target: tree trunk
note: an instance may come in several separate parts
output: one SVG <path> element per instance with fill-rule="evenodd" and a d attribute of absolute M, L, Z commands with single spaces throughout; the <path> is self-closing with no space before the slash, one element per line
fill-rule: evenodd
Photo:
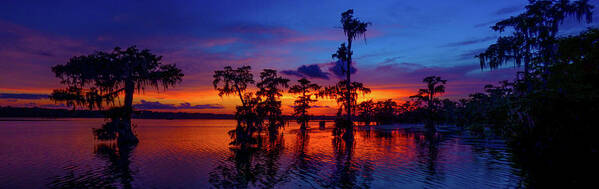
<path fill-rule="evenodd" d="M 132 105 L 134 89 L 134 85 L 133 81 L 129 80 L 127 80 L 125 84 L 125 99 L 124 106 L 125 112 L 122 119 L 123 119 L 123 123 L 119 125 L 118 130 L 119 135 L 117 139 L 119 143 L 128 143 L 133 144 L 138 143 L 138 139 L 137 138 L 133 132 L 131 126 L 131 119 L 133 110 Z"/>
<path fill-rule="evenodd" d="M 237 84 L 236 83 L 235 87 L 239 96 L 240 99 L 242 103 L 242 105 L 245 109 L 246 106 L 246 103 L 244 99 L 243 100 L 243 96 L 242 93 Z"/>
<path fill-rule="evenodd" d="M 428 118 L 424 125 L 426 133 L 427 132 L 432 132 L 432 133 L 436 132 L 436 128 L 435 124 L 433 120 L 433 113 L 434 112 L 430 111 L 428 113 Z"/>
<path fill-rule="evenodd" d="M 527 93 L 530 93 L 532 88 L 531 87 L 529 80 L 529 62 L 527 61 L 525 62 L 524 71 L 524 78 L 527 91 Z"/>
<path fill-rule="evenodd" d="M 429 86 L 428 108 L 427 106 L 428 111 L 427 116 L 428 117 L 426 122 L 425 124 L 425 128 L 427 132 L 432 132 L 432 133 L 436 132 L 436 128 L 434 124 L 434 120 L 433 120 L 435 115 L 434 110 L 434 97 L 435 93 L 434 88 L 435 88 L 433 84 L 430 88 Z"/>
<path fill-rule="evenodd" d="M 351 81 L 350 77 L 351 73 L 351 60 L 352 62 L 351 54 L 351 50 L 352 40 L 350 36 L 348 36 L 348 44 L 347 61 L 346 80 L 347 78 L 346 89 L 347 89 L 346 100 L 347 106 L 346 104 L 347 118 L 347 122 L 346 131 L 344 134 L 344 138 L 349 139 L 350 137 L 353 138 L 353 124 L 352 120 L 351 103 Z"/>
<path fill-rule="evenodd" d="M 309 106 L 309 100 L 311 99 L 307 99 L 310 97 L 306 97 L 306 87 L 304 87 L 302 93 L 304 99 L 303 105 L 304 103 L 304 108 L 302 109 L 302 113 L 301 117 L 302 121 L 300 129 L 303 131 L 306 129 L 306 126 L 308 119 L 306 115 L 306 110 Z"/>
<path fill-rule="evenodd" d="M 430 109 L 428 110 L 432 112 L 433 106 L 434 91 L 434 87 L 429 87 L 429 94 L 427 108 Z"/>
<path fill-rule="evenodd" d="M 531 56 L 530 53 L 530 46 L 527 42 L 526 49 L 526 53 L 524 71 L 524 76 L 525 84 L 527 89 L 526 94 L 530 94 L 532 91 L 532 85 L 531 85 L 529 76 Z M 528 35 L 526 35 L 526 38 L 528 38 Z"/>

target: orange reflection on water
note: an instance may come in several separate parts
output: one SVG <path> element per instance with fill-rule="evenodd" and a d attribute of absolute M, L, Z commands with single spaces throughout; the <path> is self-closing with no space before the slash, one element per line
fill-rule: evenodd
<path fill-rule="evenodd" d="M 4 184 L 13 188 L 37 188 L 45 186 L 72 186 L 76 184 L 101 187 L 126 187 L 145 188 L 150 187 L 171 188 L 191 187 L 195 188 L 235 186 L 239 187 L 282 188 L 301 186 L 329 187 L 336 188 L 368 187 L 379 188 L 392 185 L 422 188 L 456 188 L 467 182 L 475 188 L 489 186 L 503 188 L 506 175 L 511 175 L 512 169 L 506 162 L 507 158 L 499 159 L 493 157 L 509 157 L 509 153 L 500 145 L 496 147 L 491 146 L 491 152 L 473 150 L 473 145 L 465 145 L 460 138 L 444 136 L 440 134 L 428 135 L 415 130 L 398 127 L 361 127 L 356 129 L 353 141 L 347 141 L 332 135 L 332 123 L 327 121 L 327 129 L 317 129 L 317 122 L 311 122 L 307 132 L 300 132 L 298 123 L 291 122 L 274 135 L 262 133 L 253 148 L 233 148 L 229 144 L 232 140 L 227 133 L 236 127 L 236 120 L 134 120 L 136 133 L 141 141 L 138 145 L 128 148 L 123 148 L 112 143 L 94 140 L 90 129 L 101 127 L 104 119 L 41 119 L 22 121 L 17 120 L 11 121 L 0 121 L 3 130 L 0 134 L 0 143 L 4 147 L 0 151 L 0 161 L 9 163 L 0 165 L 0 175 Z"/>

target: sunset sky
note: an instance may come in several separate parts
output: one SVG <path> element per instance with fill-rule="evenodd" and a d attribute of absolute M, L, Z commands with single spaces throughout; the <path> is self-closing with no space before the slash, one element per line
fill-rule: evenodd
<path fill-rule="evenodd" d="M 29 2 L 4 0 L 0 9 L 0 105 L 59 108 L 65 104 L 50 102 L 46 96 L 54 89 L 64 87 L 50 70 L 50 66 L 66 63 L 70 57 L 92 53 L 97 50 L 107 51 L 117 46 L 125 48 L 135 44 L 140 48 L 146 48 L 163 57 L 163 63 L 176 63 L 185 75 L 181 84 L 170 90 L 158 92 L 151 90 L 135 96 L 136 108 L 163 111 L 233 113 L 235 105 L 240 103 L 236 97 L 219 97 L 212 86 L 212 72 L 229 65 L 234 66 L 251 65 L 256 80 L 261 69 L 270 68 L 280 71 L 295 84 L 300 74 L 321 85 L 329 85 L 340 80 L 331 70 L 333 63 L 331 55 L 345 38 L 340 27 L 340 13 L 348 9 L 354 9 L 356 17 L 372 23 L 366 34 L 366 40 L 355 41 L 353 48 L 356 72 L 352 77 L 374 91 L 361 99 L 393 99 L 402 102 L 424 85 L 420 82 L 424 76 L 436 75 L 448 80 L 446 98 L 460 98 L 474 92 L 482 92 L 484 84 L 495 84 L 499 81 L 512 79 L 516 70 L 511 66 L 492 71 L 480 70 L 479 62 L 473 56 L 482 51 L 500 35 L 488 28 L 497 21 L 521 13 L 528 1 L 520 0 L 384 1 L 225 1 L 49 1 Z M 581 25 L 568 21 L 562 25 L 563 34 L 573 34 L 589 26 L 597 26 L 599 11 L 595 11 L 593 24 Z M 337 106 L 333 100 L 323 100 L 312 110 L 313 114 L 333 114 Z M 283 98 L 284 113 L 289 114 L 294 96 L 286 94 Z M 599 6 L 599 0 L 591 0 L 592 5 Z"/>

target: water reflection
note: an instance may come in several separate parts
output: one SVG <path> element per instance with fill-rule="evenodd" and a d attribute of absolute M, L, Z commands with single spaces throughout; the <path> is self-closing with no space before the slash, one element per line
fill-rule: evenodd
<path fill-rule="evenodd" d="M 0 165 L 0 188 L 40 188 L 45 186 L 55 188 L 201 188 L 205 187 L 226 188 L 381 188 L 389 186 L 415 188 L 460 188 L 464 186 L 475 188 L 505 188 L 527 186 L 538 178 L 531 175 L 538 172 L 522 171 L 521 165 L 515 163 L 511 150 L 502 140 L 477 138 L 461 133 L 446 132 L 429 134 L 412 126 L 381 126 L 355 128 L 354 140 L 344 140 L 341 136 L 333 134 L 332 128 L 319 129 L 317 122 L 312 125 L 314 129 L 301 130 L 295 122 L 273 134 L 266 132 L 254 134 L 250 145 L 237 145 L 227 132 L 236 127 L 234 120 L 137 120 L 140 142 L 139 146 L 120 146 L 116 143 L 98 143 L 88 131 L 104 121 L 81 119 L 72 121 L 34 122 L 11 122 L 5 126 L 0 138 L 3 148 L 0 154 L 0 161 L 9 163 Z"/>
<path fill-rule="evenodd" d="M 309 146 L 310 136 L 307 130 L 301 129 L 296 131 L 296 139 L 295 146 L 292 157 L 292 160 L 286 173 L 291 177 L 296 178 L 302 182 L 307 183 L 312 181 L 318 177 L 314 176 L 318 174 L 320 162 L 315 160 L 314 157 L 309 154 Z"/>
<path fill-rule="evenodd" d="M 252 141 L 257 141 L 255 145 L 238 144 L 230 148 L 231 155 L 223 161 L 219 162 L 215 169 L 209 173 L 209 181 L 215 188 L 246 188 L 252 186 L 262 188 L 273 188 L 276 184 L 286 180 L 286 174 L 280 171 L 281 165 L 279 160 L 284 149 L 284 140 L 281 133 L 272 133 L 266 134 L 260 133 L 254 136 Z"/>
<path fill-rule="evenodd" d="M 448 133 L 429 132 L 407 129 L 397 129 L 385 130 L 369 127 L 356 130 L 356 140 L 344 140 L 342 136 L 331 134 L 332 130 L 291 130 L 292 137 L 286 137 L 282 134 L 278 135 L 261 135 L 256 138 L 258 145 L 250 147 L 232 147 L 230 157 L 220 162 L 210 174 L 210 182 L 215 188 L 312 187 L 341 188 L 359 188 L 382 187 L 381 183 L 392 183 L 396 185 L 431 188 L 461 187 L 465 184 L 489 187 L 517 186 L 519 182 L 508 182 L 511 178 L 500 180 L 491 180 L 495 177 L 509 176 L 512 170 L 509 164 L 504 162 L 506 153 L 504 148 L 496 149 L 483 144 L 476 143 L 472 146 L 459 144 L 463 141 Z M 285 146 L 285 140 L 292 140 L 290 152 Z M 467 160 L 475 162 L 463 162 L 467 158 L 478 158 L 479 155 L 481 159 Z M 329 145 L 322 144 L 329 138 Z M 483 170 L 478 166 L 489 166 Z M 488 150 L 476 150 L 482 147 Z M 375 182 L 378 178 L 384 182 Z M 316 142 L 311 139 L 317 137 Z"/>
<path fill-rule="evenodd" d="M 426 176 L 425 175 L 426 184 L 432 185 L 443 179 L 443 173 L 438 170 L 437 165 L 438 160 L 439 156 L 439 144 L 441 139 L 439 133 L 425 132 L 424 134 L 413 138 L 417 141 L 415 142 L 421 147 L 417 148 L 417 154 L 418 160 L 422 166 L 422 170 L 425 170 Z"/>
<path fill-rule="evenodd" d="M 114 187 L 123 188 L 132 188 L 131 182 L 133 181 L 135 172 L 130 169 L 131 162 L 130 158 L 132 153 L 136 146 L 135 144 L 98 143 L 100 144 L 95 145 L 94 152 L 95 156 L 105 161 L 106 165 L 99 170 L 89 170 L 82 173 L 75 173 L 79 171 L 74 167 L 67 167 L 68 174 L 63 176 L 59 176 L 52 178 L 52 182 L 48 184 L 48 187 L 53 188 L 116 188 Z"/>
<path fill-rule="evenodd" d="M 321 186 L 327 187 L 331 187 L 338 188 L 336 187 L 346 188 L 353 188 L 357 186 L 367 187 L 372 179 L 371 170 L 372 170 L 372 166 L 370 162 L 365 162 L 364 164 L 360 165 L 353 160 L 355 145 L 355 140 L 345 140 L 338 136 L 335 136 L 332 140 L 332 145 L 334 150 L 335 162 L 334 170 L 330 176 Z M 363 183 L 359 183 L 358 177 L 364 178 Z M 360 166 L 362 166 L 360 170 Z"/>

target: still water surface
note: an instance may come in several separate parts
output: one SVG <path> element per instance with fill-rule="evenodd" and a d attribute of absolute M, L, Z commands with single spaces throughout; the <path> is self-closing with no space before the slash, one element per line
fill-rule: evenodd
<path fill-rule="evenodd" d="M 0 121 L 0 188 L 90 187 L 145 188 L 219 188 L 224 187 L 275 188 L 397 188 L 516 188 L 522 181 L 520 170 L 512 163 L 510 150 L 501 139 L 484 139 L 457 132 L 440 132 L 433 135 L 426 135 L 415 126 L 403 125 L 357 129 L 354 142 L 345 142 L 333 136 L 331 129 L 317 130 L 317 123 L 310 123 L 311 128 L 307 133 L 299 132 L 297 124 L 291 123 L 284 128 L 278 137 L 264 137 L 255 148 L 244 149 L 230 148 L 231 139 L 226 132 L 235 128 L 235 120 L 134 120 L 140 143 L 133 147 L 120 147 L 114 143 L 95 141 L 91 129 L 100 127 L 104 119 L 50 119 Z"/>

